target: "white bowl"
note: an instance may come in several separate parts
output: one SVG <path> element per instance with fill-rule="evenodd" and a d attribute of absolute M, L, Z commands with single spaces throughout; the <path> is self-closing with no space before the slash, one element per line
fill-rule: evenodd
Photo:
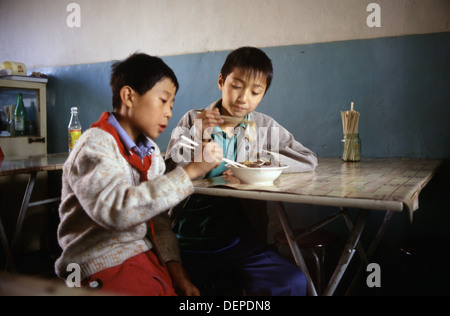
<path fill-rule="evenodd" d="M 253 167 L 246 168 L 238 167 L 234 167 L 230 165 L 226 165 L 232 170 L 234 176 L 239 179 L 242 183 L 249 184 L 272 184 L 274 180 L 278 178 L 284 169 L 288 168 L 288 166 L 273 167 L 269 166 Z"/>

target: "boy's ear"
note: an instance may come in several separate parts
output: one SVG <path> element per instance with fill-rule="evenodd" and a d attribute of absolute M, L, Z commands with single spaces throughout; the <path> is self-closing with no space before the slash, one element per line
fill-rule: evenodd
<path fill-rule="evenodd" d="M 132 107 L 132 102 L 134 91 L 131 87 L 127 86 L 123 86 L 120 91 L 120 95 L 122 103 L 123 104 L 124 104 L 128 107 Z"/>
<path fill-rule="evenodd" d="M 220 90 L 222 91 L 224 83 L 224 82 L 222 74 L 219 75 L 218 84 L 219 90 Z"/>

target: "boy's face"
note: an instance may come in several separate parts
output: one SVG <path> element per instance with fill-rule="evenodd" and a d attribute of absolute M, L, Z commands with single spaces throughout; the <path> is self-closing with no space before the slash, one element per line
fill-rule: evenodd
<path fill-rule="evenodd" d="M 219 88 L 222 92 L 222 111 L 224 110 L 229 113 L 221 113 L 237 117 L 243 117 L 256 109 L 264 96 L 266 89 L 266 84 L 264 76 L 254 76 L 250 73 L 246 73 L 237 68 L 235 68 L 226 78 L 224 82 L 222 75 L 219 76 L 219 80 L 218 82 Z"/>
<path fill-rule="evenodd" d="M 139 95 L 136 91 L 132 91 L 128 101 L 126 102 L 126 114 L 128 126 L 126 130 L 135 141 L 140 134 L 143 133 L 149 137 L 155 139 L 162 133 L 167 126 L 169 120 L 172 116 L 172 110 L 176 92 L 176 88 L 171 79 L 167 78 L 163 78 L 153 86 L 153 88 L 148 91 L 143 95 Z"/>

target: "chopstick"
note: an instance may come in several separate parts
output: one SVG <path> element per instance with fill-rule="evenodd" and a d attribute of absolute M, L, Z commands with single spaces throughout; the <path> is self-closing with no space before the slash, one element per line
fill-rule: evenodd
<path fill-rule="evenodd" d="M 221 118 L 226 122 L 234 124 L 236 124 L 236 125 L 241 123 L 249 121 L 245 118 L 242 118 L 225 115 L 220 114 Z M 195 110 L 196 114 L 199 114 L 203 112 L 205 110 Z"/>
<path fill-rule="evenodd" d="M 198 143 L 183 135 L 182 134 L 181 138 L 191 144 L 195 146 L 199 146 L 199 144 Z"/>
<path fill-rule="evenodd" d="M 182 139 L 183 140 L 189 143 L 189 144 L 182 142 L 180 142 L 180 145 L 192 149 L 196 149 L 194 148 L 200 145 L 196 142 L 182 135 L 181 137 Z M 244 165 L 234 161 L 230 160 L 226 158 L 222 158 L 223 161 L 233 166 L 238 167 L 244 168 L 248 168 L 248 167 Z"/>
<path fill-rule="evenodd" d="M 248 120 L 248 118 L 242 118 L 225 115 L 220 114 L 221 118 L 223 119 L 225 123 L 230 123 L 236 126 L 242 123 L 246 124 L 244 129 L 246 134 L 250 142 L 254 142 L 256 141 L 258 136 L 257 131 L 257 126 L 255 122 L 256 121 Z M 200 114 L 205 110 L 201 109 L 203 110 L 194 110 L 196 114 Z"/>
<path fill-rule="evenodd" d="M 250 168 L 244 165 L 239 163 L 232 160 L 230 160 L 226 158 L 222 158 L 223 161 L 235 167 L 248 168 Z"/>
<path fill-rule="evenodd" d="M 194 145 L 195 146 L 199 146 L 199 144 L 194 141 L 183 135 L 180 137 L 185 141 L 189 143 L 180 142 L 178 143 L 184 147 L 191 149 L 195 149 Z"/>
<path fill-rule="evenodd" d="M 196 148 L 188 144 L 180 142 L 180 145 L 187 148 L 191 149 L 195 149 Z"/>
<path fill-rule="evenodd" d="M 236 125 L 241 123 L 247 120 L 245 118 L 233 117 L 234 116 L 221 115 L 221 118 L 226 122 L 228 122 Z"/>

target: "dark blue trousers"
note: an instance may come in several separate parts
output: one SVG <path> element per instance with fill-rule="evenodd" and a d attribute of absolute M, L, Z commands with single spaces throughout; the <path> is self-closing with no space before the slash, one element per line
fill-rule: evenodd
<path fill-rule="evenodd" d="M 187 270 L 193 282 L 200 290 L 208 288 L 208 284 L 214 283 L 214 291 L 202 294 L 219 295 L 229 295 L 231 291 L 218 293 L 217 289 L 227 289 L 239 287 L 248 295 L 285 296 L 302 296 L 306 295 L 307 280 L 304 274 L 299 268 L 276 252 L 260 242 L 256 238 L 249 236 L 240 236 L 231 246 L 215 251 L 192 251 L 182 250 L 183 265 Z"/>

